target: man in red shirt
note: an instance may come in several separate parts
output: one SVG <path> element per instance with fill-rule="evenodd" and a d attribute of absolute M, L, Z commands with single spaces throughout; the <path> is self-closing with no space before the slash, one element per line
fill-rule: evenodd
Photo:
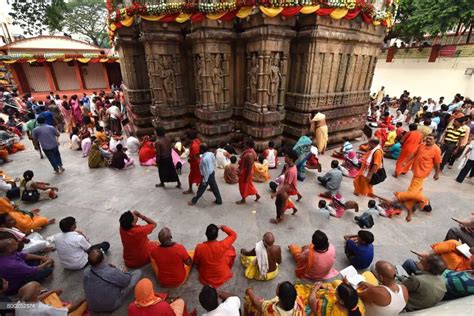
<path fill-rule="evenodd" d="M 207 241 L 199 244 L 196 246 L 193 260 L 199 271 L 199 279 L 202 284 L 211 286 L 216 288 L 222 285 L 233 276 L 231 270 L 236 256 L 235 248 L 232 245 L 235 241 L 237 237 L 237 233 L 227 226 L 222 225 L 218 227 L 214 224 L 210 224 L 206 230 Z M 220 241 L 217 240 L 219 229 L 228 235 L 224 240 Z"/>
<path fill-rule="evenodd" d="M 183 192 L 183 194 L 193 194 L 192 186 L 193 184 L 200 185 L 202 178 L 199 167 L 201 158 L 200 157 L 200 146 L 201 142 L 197 137 L 197 133 L 191 129 L 186 132 L 186 136 L 191 142 L 189 150 L 189 157 L 188 161 L 190 165 L 190 172 L 188 178 L 189 186 L 188 190 Z"/>
<path fill-rule="evenodd" d="M 276 192 L 271 195 L 272 199 L 276 197 L 275 203 L 276 209 L 276 219 L 271 219 L 270 222 L 274 224 L 277 224 L 283 221 L 283 217 L 285 210 L 289 207 L 287 206 L 288 200 L 290 195 L 298 195 L 297 186 L 297 169 L 294 163 L 298 158 L 298 154 L 293 150 L 288 150 L 285 155 L 286 170 L 285 171 L 283 184 L 278 187 Z M 293 214 L 297 213 L 295 211 Z"/>
<path fill-rule="evenodd" d="M 152 242 L 148 239 L 148 235 L 153 231 L 157 224 L 155 221 L 143 215 L 137 211 L 127 211 L 120 216 L 120 235 L 123 246 L 123 256 L 125 264 L 128 268 L 138 268 L 150 262 L 150 253 L 153 248 L 157 246 L 156 242 Z M 137 225 L 138 219 L 141 219 L 147 223 L 147 225 Z"/>
<path fill-rule="evenodd" d="M 190 272 L 192 263 L 192 257 L 194 250 L 188 253 L 183 245 L 172 242 L 172 235 L 170 229 L 164 226 L 159 232 L 158 237 L 160 245 L 152 250 L 150 256 L 153 269 L 161 286 L 166 287 L 177 287 L 183 284 L 187 278 Z"/>

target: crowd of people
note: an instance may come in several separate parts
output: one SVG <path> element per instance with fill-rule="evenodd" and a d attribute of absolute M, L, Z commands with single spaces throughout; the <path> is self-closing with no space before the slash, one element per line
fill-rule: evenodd
<path fill-rule="evenodd" d="M 316 113 L 311 121 L 310 133 L 300 137 L 294 145 L 287 142 L 278 147 L 273 140 L 258 154 L 253 139 L 245 139 L 240 144 L 223 143 L 214 151 L 200 140 L 196 131 L 188 129 L 184 139 L 170 139 L 162 127 L 156 128 L 156 134 L 137 138 L 124 135 L 123 127 L 127 122 L 122 91 L 118 89 L 113 95 L 99 94 L 65 97 L 50 95 L 45 104 L 30 97 L 25 97 L 24 128 L 18 123 L 19 138 L 26 133 L 39 153 L 46 156 L 57 175 L 66 172 L 57 142 L 61 132 L 69 133 L 70 150 L 78 151 L 91 168 L 110 167 L 116 170 L 128 169 L 134 166 L 133 156 L 137 156 L 140 165 L 158 167 L 158 189 L 172 182 L 180 189 L 182 165 L 190 164 L 185 195 L 192 195 L 187 204 L 196 205 L 209 188 L 218 206 L 224 204 L 218 182 L 238 187 L 240 198 L 235 205 L 246 205 L 250 196 L 257 202 L 264 197 L 253 182 L 267 182 L 275 203 L 275 216 L 269 222 L 283 226 L 286 209 L 297 215 L 297 204 L 303 197 L 297 187 L 305 182 L 307 170 L 317 170 L 321 191 L 317 209 L 323 216 L 342 218 L 349 209 L 357 213 L 363 206 L 342 196 L 341 183 L 352 177 L 355 196 L 370 196 L 367 207 L 352 220 L 361 228 L 354 234 L 341 236 L 345 242 L 344 252 L 348 267 L 339 271 L 335 268 L 337 250 L 323 230 L 316 230 L 306 245 L 289 244 L 287 248 L 295 263 L 295 282 L 283 281 L 276 286 L 276 297 L 264 299 L 250 287 L 243 293 L 222 292 L 219 288 L 234 277 L 232 270 L 238 255 L 247 279 L 263 281 L 277 279 L 283 264 L 282 250 L 272 232 L 268 231 L 249 249 L 235 250 L 234 245 L 239 233 L 229 226 L 210 224 L 205 229 L 205 240 L 191 249 L 173 240 L 171 228 L 162 225 L 156 237 L 152 235 L 159 223 L 136 210 L 124 212 L 117 223 L 126 269 L 122 270 L 107 262 L 109 241 L 90 241 L 72 216 L 65 216 L 59 222 L 60 233 L 46 237 L 39 233 L 45 225 L 56 225 L 56 220 L 42 216 L 39 209 L 23 210 L 11 200 L 19 199 L 29 204 L 58 198 L 60 188 L 34 180 L 33 170 L 24 171 L 22 179 L 14 179 L 2 172 L 0 189 L 7 195 L 0 199 L 0 253 L 1 301 L 35 304 L 33 309 L 16 309 L 15 315 L 83 315 L 86 311 L 110 313 L 117 310 L 134 294 L 134 301 L 128 305 L 128 315 L 196 315 L 196 310 L 181 298 L 170 297 L 165 293 L 156 293 L 153 280 L 143 277 L 141 269 L 148 264 L 153 269 L 156 282 L 163 288 L 178 288 L 186 282 L 193 267 L 197 270 L 202 288 L 199 294 L 199 302 L 206 315 L 323 315 L 397 315 L 403 311 L 414 311 L 431 307 L 444 300 L 450 300 L 474 294 L 474 212 L 470 219 L 453 219 L 459 226 L 453 227 L 427 252 L 412 251 L 418 260 L 409 259 L 399 264 L 381 260 L 375 261 L 374 233 L 370 231 L 379 216 L 390 218 L 406 212 L 406 221 L 411 221 L 415 211 L 431 212 L 435 207 L 423 193 L 423 184 L 432 175 L 435 182 L 441 177 L 445 167 L 450 168 L 459 160 L 459 174 L 455 181 L 462 182 L 474 174 L 474 130 L 470 99 L 457 94 L 450 104 L 412 97 L 405 91 L 399 99 L 388 98 L 382 88 L 372 101 L 365 130 L 368 141 L 357 147 L 346 137 L 341 147 L 330 152 L 334 158 L 323 174 L 319 157 L 327 152 L 328 132 L 324 113 Z M 40 284 L 51 275 L 58 265 L 47 254 L 55 250 L 62 268 L 83 274 L 84 298 L 74 303 L 61 300 L 61 290 L 42 292 Z M 394 192 L 393 199 L 375 195 L 376 186 L 390 177 L 401 177 L 410 172 L 413 176 L 406 191 Z M 396 165 L 391 176 L 383 159 L 396 159 Z M 272 180 L 269 170 L 281 168 L 279 176 Z M 223 181 L 217 181 L 216 167 L 223 169 Z M 9 113 L 13 121 L 21 117 L 20 111 Z M 219 240 L 219 233 L 227 235 Z"/>

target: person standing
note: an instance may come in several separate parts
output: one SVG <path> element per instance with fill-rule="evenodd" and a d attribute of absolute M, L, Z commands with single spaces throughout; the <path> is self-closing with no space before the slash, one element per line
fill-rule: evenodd
<path fill-rule="evenodd" d="M 453 156 L 455 156 L 460 149 L 460 145 L 462 140 L 465 135 L 465 130 L 463 129 L 459 120 L 454 119 L 452 125 L 447 128 L 441 143 L 443 146 L 443 156 L 440 168 L 440 170 L 443 170 L 445 165 L 449 162 L 449 168 L 452 168 L 451 160 Z"/>
<path fill-rule="evenodd" d="M 164 187 L 166 182 L 177 182 L 176 188 L 181 188 L 181 183 L 179 178 L 174 164 L 172 158 L 172 143 L 165 134 L 165 130 L 163 127 L 159 127 L 156 129 L 157 139 L 155 143 L 156 153 L 156 161 L 158 168 L 160 183 L 155 185 L 155 187 Z"/>
<path fill-rule="evenodd" d="M 297 211 L 292 203 L 288 206 L 289 196 L 292 195 L 299 195 L 297 188 L 297 171 L 295 163 L 298 157 L 297 153 L 293 150 L 289 150 L 285 156 L 285 161 L 286 165 L 284 173 L 284 177 L 282 185 L 278 186 L 276 192 L 272 193 L 271 197 L 273 198 L 276 197 L 275 201 L 276 211 L 276 219 L 271 219 L 270 222 L 274 224 L 277 224 L 283 221 L 283 216 L 286 209 L 290 208 L 294 208 L 293 216 Z"/>
<path fill-rule="evenodd" d="M 396 179 L 400 174 L 405 174 L 409 171 L 411 167 L 411 163 L 408 163 L 402 166 L 402 163 L 414 153 L 415 153 L 419 146 L 423 140 L 423 134 L 417 130 L 417 124 L 413 123 L 409 125 L 409 132 L 405 134 L 402 138 L 400 142 L 402 143 L 402 148 L 400 154 L 397 161 L 395 171 L 393 175 Z"/>
<path fill-rule="evenodd" d="M 326 123 L 326 117 L 323 113 L 319 112 L 312 118 L 311 123 L 311 130 L 314 134 L 315 138 L 314 140 L 316 147 L 317 147 L 320 154 L 324 154 L 325 151 L 327 146 L 328 138 L 328 127 Z"/>
<path fill-rule="evenodd" d="M 240 173 L 239 178 L 239 189 L 242 199 L 235 204 L 241 205 L 246 203 L 246 197 L 251 195 L 255 195 L 256 197 L 255 201 L 258 201 L 261 197 L 258 192 L 253 183 L 253 165 L 257 158 L 257 155 L 254 149 L 254 142 L 252 139 L 248 139 L 245 144 L 246 144 L 246 150 L 242 153 L 241 158 L 239 162 Z"/>
<path fill-rule="evenodd" d="M 462 183 L 469 172 L 469 178 L 472 178 L 474 175 L 474 138 L 471 137 L 471 141 L 465 154 L 464 153 L 464 157 L 467 159 L 464 166 L 461 170 L 456 179 L 457 182 Z"/>
<path fill-rule="evenodd" d="M 465 149 L 469 142 L 470 138 L 471 130 L 469 124 L 470 126 L 470 121 L 468 117 L 462 117 L 464 118 L 460 119 L 461 125 L 460 129 L 464 129 L 464 135 L 459 141 L 459 147 L 455 154 L 453 154 L 449 162 L 449 166 L 453 166 L 456 160 L 460 157 L 461 157 Z"/>
<path fill-rule="evenodd" d="M 200 184 L 196 196 L 192 200 L 188 202 L 188 205 L 195 205 L 202 196 L 206 190 L 209 185 L 216 199 L 214 203 L 219 205 L 223 204 L 217 183 L 215 179 L 215 167 L 216 163 L 214 154 L 210 152 L 207 144 L 203 143 L 200 146 L 200 151 L 202 156 L 199 167 L 200 173 L 202 175 L 202 179 Z"/>
<path fill-rule="evenodd" d="M 43 116 L 39 116 L 37 119 L 38 126 L 33 129 L 32 135 L 33 139 L 39 142 L 43 151 L 47 157 L 53 168 L 56 174 L 61 173 L 65 171 L 62 161 L 58 146 L 58 138 L 60 135 L 59 131 L 55 127 L 45 124 L 45 119 Z"/>
<path fill-rule="evenodd" d="M 376 98 L 375 100 L 377 105 L 379 105 L 382 101 L 385 95 L 384 86 L 382 86 L 380 90 L 377 93 Z"/>
<path fill-rule="evenodd" d="M 189 152 L 189 157 L 188 161 L 190 166 L 190 172 L 188 178 L 189 187 L 188 190 L 183 192 L 183 194 L 189 194 L 193 193 L 192 185 L 194 184 L 199 185 L 202 181 L 202 177 L 200 171 L 200 160 L 201 162 L 200 153 L 200 149 L 201 141 L 197 138 L 197 134 L 194 130 L 190 130 L 185 133 L 187 137 L 191 142 Z"/>
<path fill-rule="evenodd" d="M 373 185 L 371 184 L 372 176 L 382 167 L 383 161 L 383 151 L 380 145 L 380 141 L 376 138 L 373 138 L 368 141 L 369 150 L 363 157 L 361 160 L 361 166 L 358 175 L 354 178 L 353 182 L 354 188 L 354 193 L 356 196 L 361 195 L 365 196 L 369 196 L 373 195 Z"/>

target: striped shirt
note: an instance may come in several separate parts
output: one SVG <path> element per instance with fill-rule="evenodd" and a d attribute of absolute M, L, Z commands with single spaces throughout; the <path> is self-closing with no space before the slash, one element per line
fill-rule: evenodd
<path fill-rule="evenodd" d="M 446 282 L 447 291 L 445 295 L 445 299 L 451 299 L 458 298 L 474 294 L 474 274 L 470 271 L 464 271 L 458 272 L 446 269 L 442 275 Z"/>
<path fill-rule="evenodd" d="M 353 145 L 348 141 L 346 141 L 343 145 L 342 150 L 344 153 L 348 153 L 348 152 L 353 150 Z"/>
<path fill-rule="evenodd" d="M 446 129 L 445 136 L 444 140 L 447 142 L 457 143 L 459 140 L 459 139 L 464 137 L 465 133 L 465 132 L 464 128 L 460 127 L 457 129 L 456 129 L 451 126 Z"/>

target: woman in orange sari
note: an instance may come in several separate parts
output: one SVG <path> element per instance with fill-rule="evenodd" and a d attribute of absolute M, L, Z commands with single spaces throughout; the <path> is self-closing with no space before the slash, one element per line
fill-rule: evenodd
<path fill-rule="evenodd" d="M 371 182 L 372 175 L 376 173 L 378 169 L 382 167 L 383 157 L 383 151 L 378 138 L 373 138 L 369 140 L 368 145 L 369 150 L 361 159 L 361 167 L 357 176 L 355 177 L 353 182 L 354 186 L 354 195 L 373 196 L 373 185 L 369 182 Z"/>
<path fill-rule="evenodd" d="M 413 123 L 409 125 L 409 132 L 403 136 L 401 141 L 402 145 L 401 152 L 397 160 L 395 171 L 393 175 L 396 179 L 400 174 L 406 174 L 411 168 L 413 161 L 411 161 L 408 163 L 403 163 L 416 152 L 419 146 L 423 141 L 423 134 L 417 130 L 417 124 Z"/>
<path fill-rule="evenodd" d="M 30 212 L 17 209 L 11 203 L 9 199 L 5 197 L 2 198 L 0 198 L 0 213 L 8 213 L 16 222 L 16 228 L 25 233 L 29 233 L 33 230 L 38 230 L 42 228 L 47 225 L 55 223 L 55 219 L 48 220 L 48 218 L 39 216 L 40 209 L 34 209 Z"/>
<path fill-rule="evenodd" d="M 250 139 L 246 141 L 246 150 L 242 153 L 241 158 L 239 162 L 240 175 L 239 176 L 239 189 L 242 199 L 236 202 L 238 205 L 246 203 L 246 197 L 253 195 L 257 196 L 255 201 L 258 201 L 261 197 L 258 192 L 253 183 L 253 167 L 254 163 L 257 158 L 257 155 L 254 149 L 254 141 Z"/>

